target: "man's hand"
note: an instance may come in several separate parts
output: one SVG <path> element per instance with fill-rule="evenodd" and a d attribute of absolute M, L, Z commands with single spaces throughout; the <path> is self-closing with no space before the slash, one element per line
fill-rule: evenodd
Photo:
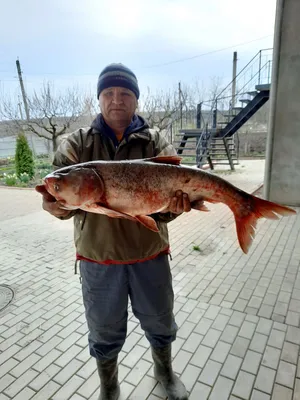
<path fill-rule="evenodd" d="M 176 214 L 182 214 L 183 212 L 187 212 L 191 211 L 191 203 L 190 203 L 188 195 L 179 190 L 172 199 L 170 203 L 170 205 L 168 209 L 161 212 L 170 212 Z"/>
<path fill-rule="evenodd" d="M 35 189 L 38 193 L 42 194 L 43 198 L 43 201 L 42 206 L 44 210 L 48 212 L 52 215 L 56 217 L 65 217 L 69 215 L 71 211 L 61 208 L 62 204 L 55 199 L 46 189 L 44 185 L 37 185 Z"/>

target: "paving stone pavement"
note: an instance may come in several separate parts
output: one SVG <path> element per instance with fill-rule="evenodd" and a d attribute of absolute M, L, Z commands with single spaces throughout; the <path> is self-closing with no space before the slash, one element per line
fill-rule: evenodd
<path fill-rule="evenodd" d="M 170 223 L 172 254 L 171 263 L 175 296 L 176 321 L 179 326 L 178 337 L 173 346 L 173 363 L 175 372 L 182 378 L 190 394 L 189 400 L 300 400 L 300 365 L 299 361 L 300 331 L 300 215 L 275 221 L 263 220 L 259 222 L 255 240 L 248 255 L 243 254 L 237 244 L 233 215 L 225 205 L 209 205 L 210 213 L 191 212 Z M 9 285 L 15 292 L 15 299 L 0 315 L 0 400 L 97 400 L 99 385 L 95 362 L 89 355 L 87 343 L 87 329 L 81 297 L 81 289 L 78 275 L 74 275 L 74 255 L 72 221 L 59 221 L 41 210 L 40 196 L 32 190 L 0 189 L 0 284 Z M 165 398 L 162 389 L 153 377 L 151 356 L 148 343 L 138 322 L 129 307 L 128 337 L 120 355 L 121 400 L 156 400 Z M 263 182 L 263 162 L 243 162 L 238 172 L 224 175 L 227 179 L 251 193 Z M 200 246 L 197 252 L 192 246 Z"/>

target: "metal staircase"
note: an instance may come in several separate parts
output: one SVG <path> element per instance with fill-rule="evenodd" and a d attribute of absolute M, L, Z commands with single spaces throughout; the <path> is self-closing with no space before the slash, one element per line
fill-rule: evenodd
<path fill-rule="evenodd" d="M 216 121 L 216 129 L 215 133 L 217 137 L 230 137 L 237 132 L 239 128 L 245 124 L 269 99 L 270 88 L 270 84 L 266 84 L 262 85 L 255 85 L 255 91 L 245 93 L 252 97 L 252 99 L 243 98 L 239 100 L 244 105 L 241 107 L 232 107 L 227 115 L 224 116 L 229 119 L 226 121 Z M 220 129 L 220 125 L 225 125 L 224 127 Z"/>
<path fill-rule="evenodd" d="M 210 168 L 213 169 L 215 165 L 228 165 L 228 160 L 232 170 L 234 170 L 234 165 L 237 165 L 239 163 L 238 158 L 238 148 L 233 137 L 214 137 L 211 141 L 208 151 L 207 156 L 206 155 Z"/>
<path fill-rule="evenodd" d="M 272 58 L 272 48 L 259 51 L 239 73 L 234 80 L 227 85 L 216 98 L 203 102 L 197 106 L 197 129 L 181 129 L 175 139 L 174 143 L 177 148 L 177 152 L 183 157 L 188 157 L 191 161 L 185 163 L 196 164 L 198 168 L 202 168 L 207 163 L 212 170 L 216 164 L 229 165 L 233 171 L 234 165 L 238 164 L 238 130 L 268 101 L 270 93 Z M 232 93 L 232 86 L 237 89 Z M 193 152 L 194 158 L 190 157 Z"/>

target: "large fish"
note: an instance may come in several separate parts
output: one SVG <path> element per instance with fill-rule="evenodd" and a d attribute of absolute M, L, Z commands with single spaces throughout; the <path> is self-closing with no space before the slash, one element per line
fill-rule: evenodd
<path fill-rule="evenodd" d="M 262 218 L 278 219 L 277 214 L 285 216 L 297 213 L 293 209 L 258 198 L 236 187 L 220 177 L 204 171 L 180 165 L 181 158 L 176 156 L 168 156 L 137 160 L 113 161 L 93 161 L 60 168 L 44 177 L 44 183 L 48 192 L 64 205 L 65 209 L 81 209 L 88 212 L 99 213 L 115 218 L 125 218 L 141 223 L 153 231 L 158 231 L 157 224 L 150 214 L 162 212 L 168 208 L 171 199 L 178 189 L 188 194 L 193 210 L 208 211 L 207 207 L 203 204 L 203 200 L 212 203 L 224 203 L 230 208 L 235 217 L 237 234 L 241 249 L 247 253 L 254 237 L 257 219 Z"/>

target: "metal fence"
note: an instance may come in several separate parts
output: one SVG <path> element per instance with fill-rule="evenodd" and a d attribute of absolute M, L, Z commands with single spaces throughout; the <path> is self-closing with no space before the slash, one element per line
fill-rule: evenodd
<path fill-rule="evenodd" d="M 27 134 L 28 142 L 29 146 L 33 151 L 35 155 L 49 154 L 49 143 L 46 139 L 40 138 L 33 134 Z M 16 142 L 17 136 L 9 136 L 0 138 L 0 158 L 15 157 Z"/>

